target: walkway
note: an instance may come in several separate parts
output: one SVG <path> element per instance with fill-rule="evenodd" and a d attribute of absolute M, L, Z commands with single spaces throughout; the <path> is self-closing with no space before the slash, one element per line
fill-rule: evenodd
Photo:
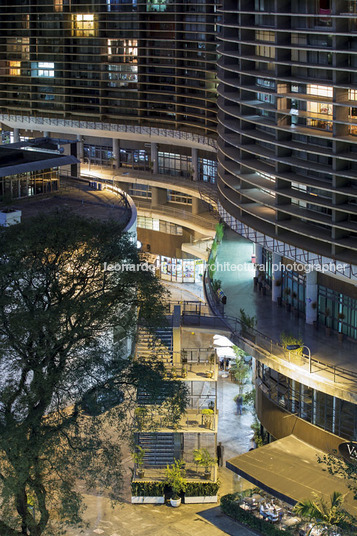
<path fill-rule="evenodd" d="M 302 338 L 303 342 L 311 349 L 312 356 L 322 362 L 340 366 L 348 369 L 357 372 L 357 344 L 346 339 L 341 343 L 337 340 L 337 335 L 333 334 L 327 339 L 325 335 L 325 330 L 321 325 L 317 331 L 313 326 L 306 325 L 303 318 L 296 318 L 293 312 L 287 313 L 284 307 L 279 307 L 271 301 L 271 295 L 264 296 L 254 290 L 253 279 L 253 264 L 249 270 L 241 271 L 231 271 L 225 270 L 224 263 L 239 265 L 251 262 L 251 256 L 253 252 L 253 244 L 232 231 L 228 230 L 222 243 L 219 247 L 217 257 L 218 268 L 215 278 L 222 280 L 222 288 L 227 297 L 227 304 L 224 311 L 227 316 L 240 317 L 241 307 L 250 316 L 257 316 L 257 330 L 278 342 L 282 331 L 293 334 L 295 337 Z"/>
<path fill-rule="evenodd" d="M 222 513 L 218 505 L 183 505 L 176 509 L 166 505 L 132 505 L 127 501 L 130 494 L 131 457 L 127 450 L 123 454 L 123 461 L 125 486 L 123 492 L 124 502 L 115 504 L 113 508 L 108 498 L 91 495 L 84 495 L 87 508 L 85 518 L 89 528 L 79 529 L 68 529 L 66 536 L 183 536 L 255 536 L 251 531 L 243 527 Z M 249 450 L 252 433 L 250 428 L 253 418 L 249 410 L 243 411 L 243 415 L 237 415 L 236 408 L 233 398 L 238 391 L 238 387 L 227 378 L 220 377 L 218 384 L 218 400 L 219 416 L 218 441 L 224 442 L 224 461 Z M 219 469 L 219 478 L 221 482 L 220 495 L 222 495 L 251 487 L 249 483 L 236 475 L 225 467 Z"/>

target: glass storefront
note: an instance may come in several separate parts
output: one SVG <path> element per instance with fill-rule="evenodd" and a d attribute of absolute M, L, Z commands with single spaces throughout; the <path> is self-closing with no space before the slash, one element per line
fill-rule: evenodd
<path fill-rule="evenodd" d="M 327 326 L 338 332 L 341 332 L 347 336 L 357 340 L 357 300 L 338 292 L 320 285 L 318 287 L 318 320 L 320 324 Z"/>
<path fill-rule="evenodd" d="M 205 267 L 205 261 L 198 259 L 180 259 L 163 256 L 159 256 L 160 270 L 160 276 L 163 280 L 181 283 L 201 283 Z"/>
<path fill-rule="evenodd" d="M 266 395 L 272 402 L 303 419 L 325 430 L 344 438 L 348 440 L 357 440 L 357 405 L 332 396 L 308 387 L 295 380 L 293 380 L 267 367 L 261 363 L 257 362 L 257 373 L 258 377 L 261 381 L 261 387 Z"/>
<path fill-rule="evenodd" d="M 305 273 L 298 272 L 285 270 L 283 274 L 282 281 L 282 296 L 285 303 L 290 303 L 292 307 L 296 309 L 300 312 L 305 313 L 305 295 L 306 277 Z"/>

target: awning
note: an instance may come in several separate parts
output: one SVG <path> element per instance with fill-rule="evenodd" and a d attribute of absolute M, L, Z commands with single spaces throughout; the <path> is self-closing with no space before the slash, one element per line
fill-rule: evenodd
<path fill-rule="evenodd" d="M 79 161 L 77 158 L 71 155 L 66 155 L 62 156 L 58 155 L 53 155 L 51 154 L 49 158 L 40 160 L 26 162 L 10 166 L 2 167 L 0 169 L 0 178 L 15 175 L 22 173 L 30 172 L 35 171 L 40 171 L 45 169 L 49 169 L 54 167 L 58 167 L 66 165 L 78 163 Z"/>
<path fill-rule="evenodd" d="M 327 471 L 323 471 L 326 465 L 318 463 L 317 458 L 325 453 L 300 440 L 294 434 L 231 459 L 226 462 L 226 467 L 261 488 L 291 504 L 312 497 L 313 491 L 328 500 L 334 490 L 346 494 L 344 506 L 353 515 L 357 516 L 357 501 L 353 500 L 353 495 L 342 478 L 330 475 Z"/>

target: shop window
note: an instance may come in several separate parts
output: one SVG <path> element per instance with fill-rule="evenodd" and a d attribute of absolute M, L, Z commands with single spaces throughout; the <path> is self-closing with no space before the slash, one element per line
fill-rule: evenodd
<path fill-rule="evenodd" d="M 76 37 L 91 37 L 95 35 L 95 22 L 93 14 L 77 14 L 73 16 L 73 32 Z"/>

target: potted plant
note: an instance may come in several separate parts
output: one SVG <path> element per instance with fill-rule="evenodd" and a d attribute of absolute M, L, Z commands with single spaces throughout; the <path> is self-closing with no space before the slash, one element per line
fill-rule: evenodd
<path fill-rule="evenodd" d="M 328 308 L 326 308 L 325 313 L 325 332 L 326 336 L 330 336 L 331 332 L 330 319 L 330 309 Z"/>
<path fill-rule="evenodd" d="M 186 477 L 186 471 L 183 469 L 181 460 L 175 460 L 171 466 L 168 465 L 166 469 L 166 474 L 165 483 L 171 488 L 172 492 L 172 497 L 170 500 L 171 506 L 176 507 L 180 506 L 181 502 L 180 494 L 185 491 L 187 484 Z"/>
<path fill-rule="evenodd" d="M 213 354 L 210 354 L 209 359 L 209 361 L 208 359 L 210 365 L 213 366 L 214 366 L 215 362 L 216 362 L 216 358 L 215 353 L 211 353 Z"/>
<path fill-rule="evenodd" d="M 311 308 L 314 310 L 318 309 L 317 308 L 317 304 L 316 302 L 312 302 L 311 304 Z M 316 316 L 316 320 L 313 321 L 313 325 L 315 329 L 318 329 L 318 323 L 317 318 Z"/>
<path fill-rule="evenodd" d="M 181 370 L 181 376 L 182 378 L 186 378 L 187 376 L 187 368 L 183 366 Z"/>
<path fill-rule="evenodd" d="M 149 452 L 141 447 L 141 446 L 137 445 L 136 448 L 135 452 L 133 453 L 134 461 L 137 466 L 137 470 L 136 473 L 139 479 L 144 477 L 144 467 L 143 469 L 145 453 Z"/>
<path fill-rule="evenodd" d="M 213 410 L 209 408 L 204 408 L 206 409 L 202 409 L 203 423 L 203 424 L 206 428 L 211 429 L 212 427 L 213 420 L 214 416 L 214 410 Z"/>
<path fill-rule="evenodd" d="M 289 298 L 289 297 L 291 293 L 291 289 L 288 287 L 286 287 L 284 291 L 284 293 L 286 297 L 286 308 L 287 312 L 290 312 L 291 310 L 291 304 Z"/>
<path fill-rule="evenodd" d="M 253 335 L 252 331 L 255 327 L 256 323 L 256 317 L 254 316 L 250 316 L 246 314 L 244 309 L 240 308 L 240 318 L 241 322 L 242 336 L 248 338 L 254 342 L 255 338 L 254 333 Z"/>
<path fill-rule="evenodd" d="M 138 430 L 142 430 L 144 428 L 147 421 L 148 409 L 140 406 L 135 409 L 135 417 L 136 423 Z"/>
<path fill-rule="evenodd" d="M 212 370 L 207 370 L 205 373 L 206 378 L 212 379 L 214 375 L 214 371 Z"/>
<path fill-rule="evenodd" d="M 343 331 L 343 321 L 345 317 L 346 316 L 342 313 L 339 313 L 338 316 L 339 325 L 338 336 L 339 342 L 342 342 L 344 337 Z"/>
<path fill-rule="evenodd" d="M 210 478 L 211 474 L 211 467 L 217 463 L 217 459 L 216 458 L 211 456 L 209 452 L 206 448 L 199 448 L 201 449 L 196 449 L 193 451 L 193 455 L 194 461 L 197 465 L 204 468 L 204 475 L 206 479 Z"/>
<path fill-rule="evenodd" d="M 297 316 L 299 315 L 298 306 L 297 298 L 298 296 L 296 292 L 294 290 L 292 293 L 292 301 L 295 314 L 295 316 Z"/>

